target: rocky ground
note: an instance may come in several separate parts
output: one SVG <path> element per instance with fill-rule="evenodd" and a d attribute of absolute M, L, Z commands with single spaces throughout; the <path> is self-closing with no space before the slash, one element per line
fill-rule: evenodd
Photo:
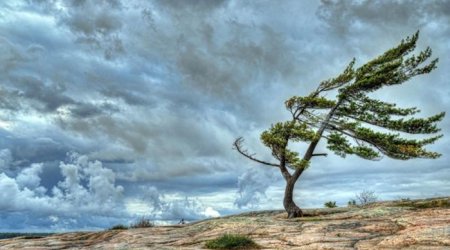
<path fill-rule="evenodd" d="M 99 232 L 68 233 L 33 239 L 19 238 L 0 240 L 0 249 L 162 249 L 200 249 L 204 248 L 205 241 L 227 233 L 248 235 L 263 249 L 450 249 L 450 198 L 445 198 L 410 201 L 382 202 L 362 208 L 356 207 L 306 210 L 306 217 L 294 219 L 287 219 L 285 213 L 281 211 L 272 211 L 256 212 L 214 219 L 183 225 L 123 230 L 114 230 Z"/>

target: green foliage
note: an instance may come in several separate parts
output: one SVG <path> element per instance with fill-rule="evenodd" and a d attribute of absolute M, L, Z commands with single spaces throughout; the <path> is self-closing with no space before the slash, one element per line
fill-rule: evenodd
<path fill-rule="evenodd" d="M 422 67 L 418 67 L 422 64 L 431 56 L 432 52 L 430 48 L 427 48 L 416 56 L 414 55 L 409 58 L 403 58 L 415 49 L 417 40 L 419 36 L 419 32 L 404 40 L 397 46 L 387 51 L 382 55 L 358 68 L 354 74 L 354 82 L 343 88 L 339 92 L 344 96 L 357 94 L 363 92 L 372 92 L 384 86 L 388 86 L 402 83 L 417 75 L 428 73 L 435 69 L 438 61 L 437 59 L 433 60 L 428 64 Z"/>
<path fill-rule="evenodd" d="M 353 80 L 355 71 L 354 71 L 355 57 L 349 64 L 345 70 L 340 75 L 336 77 L 322 82 L 319 86 L 319 90 L 322 91 L 329 91 L 340 87 L 348 83 L 352 80 Z"/>
<path fill-rule="evenodd" d="M 356 200 L 354 199 L 352 199 L 348 201 L 347 206 L 349 207 L 353 207 L 357 205 L 356 202 Z"/>
<path fill-rule="evenodd" d="M 287 146 L 289 140 L 296 142 L 297 141 L 309 141 L 314 140 L 315 136 L 316 135 L 314 131 L 308 128 L 307 124 L 296 121 L 290 121 L 282 123 L 280 122 L 271 126 L 270 130 L 264 131 L 261 135 L 261 140 L 263 144 L 270 148 L 274 157 L 279 160 L 284 159 L 288 166 L 292 168 L 306 168 L 308 165 L 308 161 L 305 161 L 299 158 L 299 154 L 296 152 L 290 151 Z"/>
<path fill-rule="evenodd" d="M 154 225 L 151 221 L 151 220 L 144 217 L 141 217 L 137 222 L 130 225 L 130 228 L 143 228 L 154 227 Z"/>
<path fill-rule="evenodd" d="M 324 109 L 331 108 L 336 105 L 336 102 L 332 100 L 329 100 L 323 97 L 312 96 L 308 96 L 304 97 L 293 96 L 285 102 L 286 108 L 291 109 L 301 107 L 317 109 Z"/>
<path fill-rule="evenodd" d="M 333 208 L 337 207 L 336 202 L 337 201 L 329 201 L 325 203 L 324 202 L 324 206 L 328 208 Z"/>
<path fill-rule="evenodd" d="M 439 135 L 422 140 L 406 139 L 397 134 L 392 134 L 375 130 L 363 125 L 371 125 L 383 129 L 413 134 L 430 134 L 439 132 L 436 123 L 442 120 L 445 115 L 444 112 L 425 118 L 416 118 L 412 117 L 408 119 L 395 117 L 414 115 L 420 111 L 416 108 L 398 108 L 395 104 L 369 98 L 366 94 L 382 87 L 402 83 L 417 75 L 431 72 L 436 67 L 437 59 L 422 67 L 418 68 L 431 56 L 431 49 L 427 48 L 416 56 L 414 55 L 408 58 L 403 58 L 413 51 L 419 34 L 417 33 L 402 42 L 396 47 L 389 50 L 382 55 L 360 67 L 355 71 L 353 80 L 339 88 L 338 105 L 329 122 L 329 126 L 325 129 L 330 131 L 327 147 L 338 155 L 344 157 L 348 154 L 354 154 L 365 159 L 374 160 L 379 159 L 380 153 L 392 158 L 405 160 L 415 158 L 437 158 L 441 154 L 426 151 L 423 147 L 434 142 L 442 136 Z M 353 146 L 346 138 L 354 140 L 358 145 Z"/>
<path fill-rule="evenodd" d="M 128 228 L 128 227 L 122 224 L 117 224 L 119 225 L 115 225 L 109 229 L 107 230 L 127 230 Z"/>
<path fill-rule="evenodd" d="M 370 98 L 367 94 L 383 87 L 402 83 L 417 75 L 429 73 L 436 67 L 437 60 L 432 60 L 429 64 L 424 64 L 432 54 L 431 48 L 427 48 L 418 54 L 407 57 L 415 48 L 419 32 L 405 39 L 397 46 L 358 68 L 354 69 L 355 59 L 352 60 L 343 73 L 336 77 L 321 83 L 316 91 L 304 97 L 293 96 L 284 103 L 293 116 L 293 120 L 277 123 L 261 135 L 262 142 L 271 149 L 273 156 L 280 161 L 287 159 L 287 163 L 291 168 L 298 169 L 301 162 L 297 153 L 288 150 L 289 141 L 297 142 L 302 141 L 314 144 L 322 138 L 327 138 L 327 148 L 342 157 L 351 154 L 370 160 L 378 160 L 383 155 L 396 159 L 406 160 L 416 158 L 439 158 L 439 153 L 427 151 L 424 146 L 435 142 L 441 135 L 433 136 L 421 140 L 417 140 L 404 137 L 399 134 L 393 134 L 382 130 L 387 130 L 412 134 L 432 134 L 440 131 L 436 124 L 446 116 L 444 112 L 428 117 L 423 118 L 407 117 L 419 113 L 418 108 L 398 108 L 396 104 Z M 325 98 L 322 93 L 336 89 L 340 91 L 335 100 Z M 306 155 L 304 159 L 309 161 L 310 156 Z M 375 130 L 374 126 L 380 128 Z"/>
<path fill-rule="evenodd" d="M 240 249 L 259 248 L 257 244 L 251 239 L 248 237 L 243 235 L 233 234 L 225 234 L 215 239 L 207 241 L 205 245 L 207 249 Z"/>
<path fill-rule="evenodd" d="M 283 123 L 281 122 L 275 124 L 271 126 L 270 130 L 264 131 L 261 135 L 261 139 L 264 145 L 272 149 L 281 150 L 287 144 L 288 140 L 297 141 L 312 141 L 315 137 L 315 133 L 313 130 L 309 129 L 307 124 L 296 121 L 288 121 Z"/>
<path fill-rule="evenodd" d="M 430 152 L 426 151 L 422 146 L 432 143 L 443 136 L 440 135 L 421 140 L 407 139 L 401 138 L 399 134 L 395 134 L 379 132 L 376 132 L 373 130 L 365 127 L 359 126 L 354 129 L 350 129 L 350 130 L 356 138 L 375 146 L 379 151 L 391 158 L 405 160 L 415 158 L 436 158 L 440 156 L 440 153 Z"/>
<path fill-rule="evenodd" d="M 367 146 L 353 146 L 348 142 L 347 138 L 342 135 L 343 134 L 336 133 L 332 133 L 329 135 L 327 148 L 331 150 L 341 157 L 345 157 L 347 153 L 348 154 L 353 154 L 357 155 L 362 158 L 372 160 L 380 157 L 379 153 L 375 151 L 371 148 Z"/>

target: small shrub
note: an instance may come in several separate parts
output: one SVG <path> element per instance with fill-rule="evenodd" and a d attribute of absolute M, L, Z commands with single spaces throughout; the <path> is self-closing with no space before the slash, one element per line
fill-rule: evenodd
<path fill-rule="evenodd" d="M 324 206 L 328 208 L 333 208 L 337 207 L 336 202 L 337 201 L 329 201 L 325 203 L 324 202 Z"/>
<path fill-rule="evenodd" d="M 207 248 L 212 249 L 239 249 L 258 248 L 258 245 L 251 239 L 247 236 L 234 234 L 225 234 L 215 239 L 207 241 L 205 245 Z"/>
<path fill-rule="evenodd" d="M 127 230 L 128 228 L 127 226 L 120 224 L 116 225 L 115 225 L 108 230 Z"/>
<path fill-rule="evenodd" d="M 136 223 L 130 225 L 130 228 L 143 228 L 154 227 L 154 224 L 150 221 L 151 220 L 144 217 L 140 218 Z"/>
<path fill-rule="evenodd" d="M 347 204 L 348 204 L 348 207 L 352 207 L 356 206 L 356 200 L 354 199 L 350 199 L 352 200 L 349 200 Z"/>
<path fill-rule="evenodd" d="M 358 203 L 362 206 L 368 205 L 372 203 L 376 202 L 377 198 L 374 191 L 364 190 L 361 193 L 357 194 L 356 195 L 356 199 L 360 202 Z"/>

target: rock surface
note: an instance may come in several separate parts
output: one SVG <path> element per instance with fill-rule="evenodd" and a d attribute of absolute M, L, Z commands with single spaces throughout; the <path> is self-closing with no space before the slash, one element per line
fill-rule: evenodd
<path fill-rule="evenodd" d="M 255 212 L 213 219 L 182 225 L 123 230 L 112 230 L 100 232 L 64 233 L 36 239 L 16 238 L 0 240 L 0 249 L 162 249 L 203 249 L 206 241 L 227 233 L 248 235 L 263 249 L 450 249 L 450 198 L 409 201 L 383 202 L 364 207 L 305 210 L 306 217 L 291 219 L 286 219 L 286 214 L 281 211 L 271 211 Z"/>

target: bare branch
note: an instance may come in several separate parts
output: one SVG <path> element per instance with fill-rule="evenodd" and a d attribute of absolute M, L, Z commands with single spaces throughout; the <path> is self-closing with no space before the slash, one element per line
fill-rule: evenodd
<path fill-rule="evenodd" d="M 311 157 L 320 156 L 325 156 L 326 158 L 327 154 L 328 153 L 316 153 L 311 155 L 313 156 Z"/>
<path fill-rule="evenodd" d="M 280 167 L 279 164 L 271 163 L 260 160 L 255 158 L 254 155 L 256 154 L 249 154 L 247 150 L 242 148 L 242 144 L 244 141 L 245 140 L 241 137 L 240 137 L 236 139 L 233 144 L 233 149 L 237 150 L 239 153 L 249 159 L 262 164 L 279 168 Z"/>

